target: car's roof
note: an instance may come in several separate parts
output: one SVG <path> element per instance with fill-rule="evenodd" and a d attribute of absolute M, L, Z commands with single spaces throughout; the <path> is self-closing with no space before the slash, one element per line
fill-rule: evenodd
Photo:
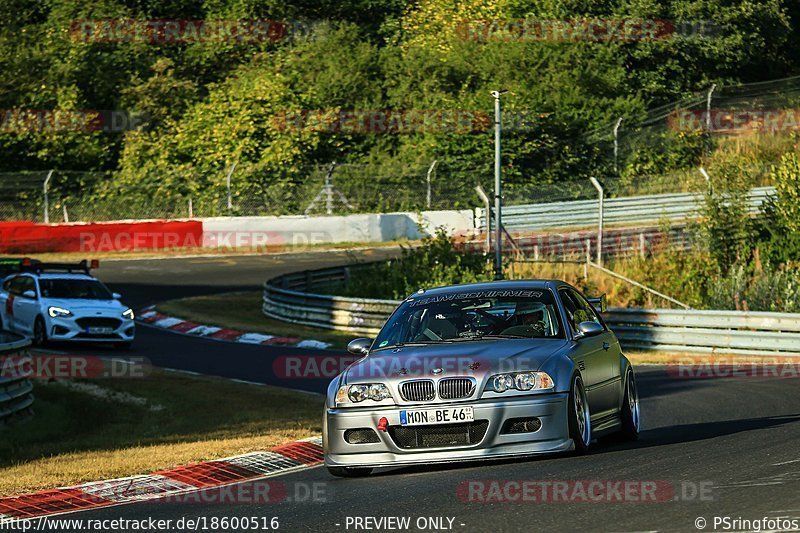
<path fill-rule="evenodd" d="M 446 286 L 426 290 L 412 294 L 409 298 L 423 295 L 428 296 L 449 294 L 467 291 L 493 291 L 502 290 L 551 289 L 561 285 L 569 285 L 560 280 L 532 279 L 530 280 L 508 280 L 466 284 Z"/>
<path fill-rule="evenodd" d="M 24 272 L 21 274 L 27 274 L 32 275 L 41 279 L 61 279 L 84 280 L 95 280 L 97 279 L 92 276 L 80 273 L 52 272 L 44 272 L 38 273 L 28 272 Z"/>

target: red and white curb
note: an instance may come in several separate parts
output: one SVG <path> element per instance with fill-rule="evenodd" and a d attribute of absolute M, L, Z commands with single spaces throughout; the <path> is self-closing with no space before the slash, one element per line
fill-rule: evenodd
<path fill-rule="evenodd" d="M 229 458 L 191 464 L 148 474 L 110 480 L 86 483 L 74 486 L 54 489 L 24 495 L 0 498 L 0 524 L 6 522 L 150 500 L 161 499 L 197 491 L 203 491 L 241 482 L 254 480 L 318 465 L 323 462 L 322 437 L 313 438 L 294 442 L 267 450 Z"/>
<path fill-rule="evenodd" d="M 312 349 L 325 349 L 331 347 L 330 343 L 311 339 L 303 339 L 296 337 L 277 336 L 260 333 L 250 333 L 237 330 L 205 325 L 175 317 L 168 316 L 156 311 L 154 306 L 150 306 L 139 311 L 137 320 L 145 324 L 179 333 L 212 339 L 239 343 L 296 347 Z"/>

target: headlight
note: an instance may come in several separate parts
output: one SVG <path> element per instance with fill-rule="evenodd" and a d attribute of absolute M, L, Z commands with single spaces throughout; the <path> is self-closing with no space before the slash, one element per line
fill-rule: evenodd
<path fill-rule="evenodd" d="M 381 383 L 374 383 L 372 384 L 358 384 L 340 387 L 337 392 L 336 399 L 336 404 L 351 403 L 358 403 L 369 399 L 375 401 L 380 401 L 391 398 L 391 394 L 387 386 Z"/>
<path fill-rule="evenodd" d="M 134 312 L 132 309 L 128 308 L 122 314 L 123 317 L 132 320 L 135 318 Z"/>
<path fill-rule="evenodd" d="M 520 372 L 519 373 L 499 374 L 491 377 L 487 385 L 486 389 L 499 393 L 502 393 L 510 389 L 523 391 L 534 390 L 545 390 L 554 388 L 554 381 L 546 372 Z"/>
<path fill-rule="evenodd" d="M 63 308 L 52 306 L 48 308 L 48 312 L 49 316 L 54 318 L 61 317 L 69 317 L 73 315 L 73 314 L 70 310 Z"/>

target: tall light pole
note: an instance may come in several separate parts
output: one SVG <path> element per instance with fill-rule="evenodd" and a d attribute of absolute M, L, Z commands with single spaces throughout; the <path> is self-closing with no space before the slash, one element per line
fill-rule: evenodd
<path fill-rule="evenodd" d="M 495 100 L 495 183 L 494 185 L 495 203 L 495 280 L 503 279 L 502 262 L 502 224 L 501 207 L 502 202 L 501 189 L 501 111 L 500 96 L 509 91 L 505 90 L 490 92 Z"/>

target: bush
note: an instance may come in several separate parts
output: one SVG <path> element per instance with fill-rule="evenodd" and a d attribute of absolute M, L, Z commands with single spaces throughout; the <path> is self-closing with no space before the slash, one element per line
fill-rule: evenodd
<path fill-rule="evenodd" d="M 439 228 L 434 236 L 423 239 L 421 246 L 414 248 L 403 248 L 400 259 L 371 266 L 354 272 L 346 288 L 340 288 L 334 292 L 340 294 L 371 298 L 383 298 L 401 299 L 418 290 L 447 285 L 478 282 L 491 280 L 493 276 L 490 262 L 488 256 L 458 250 L 443 228 Z"/>
<path fill-rule="evenodd" d="M 707 303 L 708 307 L 715 309 L 732 309 L 750 311 L 794 312 L 800 312 L 800 282 L 798 278 L 800 270 L 796 269 L 781 270 L 768 266 L 760 271 L 755 264 L 747 266 L 739 264 L 732 268 L 727 276 L 716 279 L 710 288 Z"/>

